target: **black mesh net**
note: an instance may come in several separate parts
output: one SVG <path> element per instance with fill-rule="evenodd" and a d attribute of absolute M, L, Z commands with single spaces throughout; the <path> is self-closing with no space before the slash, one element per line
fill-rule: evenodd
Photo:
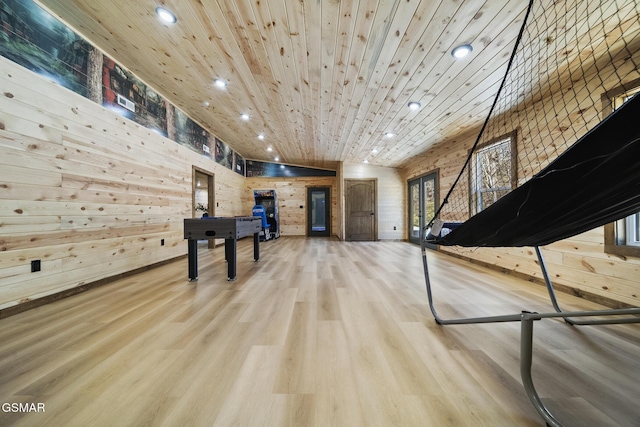
<path fill-rule="evenodd" d="M 607 1 L 585 1 L 581 0 L 555 1 L 533 1 L 530 6 L 500 91 L 495 99 L 493 108 L 460 174 L 434 217 L 445 222 L 464 222 L 530 179 L 597 125 L 640 87 L 640 3 L 633 0 Z M 638 127 L 638 122 L 628 124 Z"/>

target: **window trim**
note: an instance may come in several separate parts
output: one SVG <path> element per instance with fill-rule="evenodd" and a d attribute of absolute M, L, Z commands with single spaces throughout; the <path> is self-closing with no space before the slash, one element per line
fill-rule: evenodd
<path fill-rule="evenodd" d="M 620 229 L 626 225 L 622 224 L 627 221 L 625 217 L 623 219 L 612 223 L 604 224 L 604 253 L 625 257 L 633 257 L 640 258 L 640 246 L 631 245 L 627 245 L 625 240 L 615 238 L 621 234 Z"/>
<path fill-rule="evenodd" d="M 470 217 L 480 212 L 482 210 L 478 210 L 476 194 L 481 191 L 473 186 L 473 174 L 476 173 L 477 153 L 481 150 L 504 140 L 509 139 L 511 147 L 511 191 L 517 187 L 518 179 L 517 181 L 518 164 L 517 160 L 518 156 L 517 149 L 517 140 L 518 131 L 517 129 L 492 139 L 485 143 L 478 145 L 471 154 L 471 164 L 468 169 L 469 202 L 469 209 Z"/>
<path fill-rule="evenodd" d="M 640 243 L 636 244 L 627 244 L 627 221 L 629 216 L 622 219 L 604 226 L 604 252 L 608 254 L 624 257 L 635 257 L 640 258 Z M 627 94 L 636 92 L 640 90 L 640 78 L 639 78 L 606 92 L 601 95 L 603 119 L 609 115 L 613 111 L 616 100 Z"/>

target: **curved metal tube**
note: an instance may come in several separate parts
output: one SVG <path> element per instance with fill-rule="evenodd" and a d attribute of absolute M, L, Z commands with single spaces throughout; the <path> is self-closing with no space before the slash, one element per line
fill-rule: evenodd
<path fill-rule="evenodd" d="M 489 323 L 494 323 L 520 321 L 520 314 L 470 318 L 452 319 L 443 319 L 437 314 L 434 303 L 429 275 L 425 242 L 423 237 L 423 233 L 421 229 L 420 236 L 424 274 L 429 304 L 430 309 L 436 322 L 441 325 L 460 324 Z"/>
<path fill-rule="evenodd" d="M 521 376 L 526 393 L 536 410 L 546 422 L 548 426 L 557 427 L 562 427 L 562 425 L 550 412 L 545 406 L 537 392 L 533 383 L 531 371 L 532 363 L 533 333 L 533 321 L 537 319 L 526 317 L 524 312 L 521 321 L 521 356 L 520 366 Z"/>

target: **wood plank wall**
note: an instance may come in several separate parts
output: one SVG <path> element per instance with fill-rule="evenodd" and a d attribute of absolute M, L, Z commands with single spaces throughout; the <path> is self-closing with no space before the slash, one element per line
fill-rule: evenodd
<path fill-rule="evenodd" d="M 184 255 L 187 247 L 183 237 L 182 218 L 192 216 L 192 165 L 214 173 L 218 215 L 242 215 L 245 207 L 242 197 L 244 177 L 194 152 L 23 68 L 0 56 L 0 310 L 108 277 Z M 31 260 L 41 260 L 41 272 L 31 273 Z"/>
<path fill-rule="evenodd" d="M 586 295 L 591 299 L 614 306 L 618 303 L 640 306 L 640 259 L 636 258 L 611 255 L 604 252 L 604 233 L 603 226 L 574 237 L 554 243 L 543 248 L 543 252 L 552 280 L 564 290 L 580 295 Z M 419 176 L 438 168 L 440 173 L 440 195 L 446 194 L 460 170 L 477 135 L 477 130 L 468 134 L 436 145 L 425 154 L 411 160 L 404 169 L 406 180 Z M 473 248 L 441 247 L 441 251 L 494 267 L 505 272 L 511 272 L 528 277 L 540 282 L 543 278 L 533 248 Z M 599 99 L 602 89 L 593 88 L 590 93 Z M 536 138 L 524 136 L 528 144 Z M 522 144 L 523 139 L 519 138 L 518 144 Z M 553 129 L 549 137 L 553 135 Z"/>
<path fill-rule="evenodd" d="M 336 177 L 310 177 L 288 178 L 272 178 L 254 177 L 246 179 L 243 197 L 246 213 L 250 214 L 251 210 L 254 205 L 253 190 L 265 189 L 275 189 L 278 201 L 280 222 L 280 231 L 282 236 L 302 236 L 306 235 L 307 196 L 306 189 L 314 186 L 331 188 L 331 235 L 339 235 L 338 208 L 337 204 L 338 190 Z"/>

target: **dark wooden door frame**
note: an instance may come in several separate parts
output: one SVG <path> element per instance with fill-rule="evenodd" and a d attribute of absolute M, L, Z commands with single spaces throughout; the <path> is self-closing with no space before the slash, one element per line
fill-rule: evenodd
<path fill-rule="evenodd" d="M 196 218 L 196 202 L 195 197 L 197 186 L 197 179 L 196 177 L 198 173 L 205 175 L 207 178 L 207 192 L 208 216 L 215 216 L 215 200 L 214 173 L 194 165 L 192 165 L 192 208 L 191 217 Z M 212 249 L 215 245 L 215 240 L 211 239 L 208 242 L 208 248 Z"/>
<path fill-rule="evenodd" d="M 331 187 L 327 186 L 307 186 L 306 189 L 307 194 L 306 197 L 307 201 L 306 224 L 306 235 L 310 237 L 316 236 L 329 237 L 331 236 L 331 205 L 332 207 L 331 198 Z M 325 192 L 325 212 L 326 230 L 323 232 L 314 232 L 312 229 L 312 204 L 311 195 L 313 191 L 321 191 Z"/>

